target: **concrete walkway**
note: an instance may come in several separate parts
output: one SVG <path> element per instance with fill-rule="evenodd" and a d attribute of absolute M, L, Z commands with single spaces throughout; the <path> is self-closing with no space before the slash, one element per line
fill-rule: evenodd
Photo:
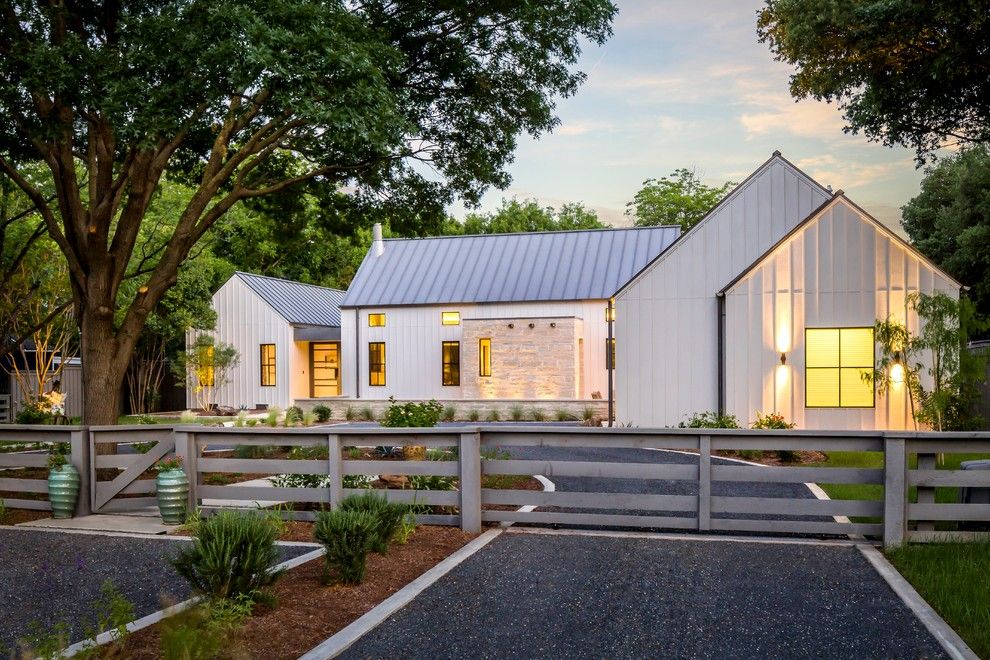
<path fill-rule="evenodd" d="M 521 531 L 507 532 L 457 567 L 402 610 L 360 639 L 341 658 L 421 657 L 444 658 L 865 658 L 945 658 L 939 645 L 853 545 L 718 540 L 631 538 Z"/>

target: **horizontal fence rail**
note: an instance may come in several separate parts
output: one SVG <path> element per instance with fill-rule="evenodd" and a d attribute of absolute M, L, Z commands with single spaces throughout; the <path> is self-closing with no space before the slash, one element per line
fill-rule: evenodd
<path fill-rule="evenodd" d="M 334 509 L 345 497 L 365 492 L 372 482 L 388 499 L 412 504 L 420 522 L 457 525 L 476 532 L 485 522 L 653 528 L 767 534 L 865 535 L 891 543 L 986 536 L 990 525 L 990 470 L 961 469 L 960 459 L 990 457 L 990 433 L 925 433 L 687 429 L 601 429 L 578 427 L 493 426 L 393 429 L 332 426 L 288 429 L 179 426 L 52 427 L 0 425 L 0 495 L 8 508 L 48 509 L 45 452 L 54 443 L 69 443 L 71 460 L 85 481 L 79 512 L 131 511 L 155 506 L 155 483 L 151 469 L 163 457 L 179 455 L 191 482 L 188 506 L 210 512 L 229 507 L 271 509 L 288 518 L 312 520 L 320 509 Z M 798 464 L 766 465 L 743 460 L 751 452 L 782 456 L 782 452 L 843 452 L 872 457 L 870 461 L 832 466 Z M 820 485 L 850 490 L 855 499 L 822 499 Z M 535 490 L 534 474 L 558 484 L 556 490 Z M 401 461 L 389 448 L 405 448 Z"/>

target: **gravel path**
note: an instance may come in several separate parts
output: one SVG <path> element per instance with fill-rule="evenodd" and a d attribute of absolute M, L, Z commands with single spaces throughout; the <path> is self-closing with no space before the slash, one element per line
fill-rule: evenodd
<path fill-rule="evenodd" d="M 694 658 L 943 658 L 941 648 L 854 547 L 524 534 L 509 532 L 486 546 L 345 652 L 342 658 L 636 658 L 659 657 Z"/>
<path fill-rule="evenodd" d="M 98 599 L 103 582 L 110 579 L 118 590 L 134 604 L 137 618 L 161 609 L 163 601 L 178 602 L 191 596 L 187 582 L 176 574 L 167 560 L 189 542 L 158 537 L 136 538 L 21 530 L 0 527 L 0 623 L 0 657 L 6 657 L 3 648 L 10 648 L 36 624 L 48 631 L 59 621 L 70 625 L 71 641 L 80 641 L 85 627 L 81 622 L 93 619 L 93 602 Z M 313 549 L 299 546 L 282 546 L 283 560 L 297 556 Z"/>

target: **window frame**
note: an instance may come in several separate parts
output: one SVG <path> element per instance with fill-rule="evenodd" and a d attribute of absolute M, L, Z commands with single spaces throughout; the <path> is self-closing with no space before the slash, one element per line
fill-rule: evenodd
<path fill-rule="evenodd" d="M 457 326 L 461 325 L 461 316 L 459 311 L 441 311 L 441 326 Z M 448 322 L 447 319 L 448 315 L 452 318 L 456 317 L 456 321 L 452 322 Z"/>
<path fill-rule="evenodd" d="M 460 375 L 461 371 L 460 366 L 460 341 L 442 341 L 441 352 L 441 383 L 442 387 L 460 387 Z M 447 347 L 456 347 L 456 362 L 453 361 L 447 362 Z M 448 365 L 451 366 L 454 377 L 452 382 L 447 382 L 446 378 Z M 456 365 L 456 372 L 452 369 Z"/>
<path fill-rule="evenodd" d="M 383 312 L 379 313 L 368 313 L 368 327 L 386 327 L 386 314 Z M 373 322 L 373 319 L 379 320 L 380 318 L 380 323 Z"/>
<path fill-rule="evenodd" d="M 804 328 L 804 408 L 815 410 L 864 410 L 876 408 L 876 384 L 872 383 L 872 400 L 870 405 L 842 405 L 842 369 L 868 369 L 872 370 L 876 368 L 876 345 L 875 328 L 871 326 L 816 326 Z M 834 330 L 839 332 L 838 351 L 838 364 L 833 367 L 808 367 L 808 332 L 816 330 Z M 842 330 L 869 330 L 873 339 L 873 364 L 866 366 L 842 366 Z M 808 405 L 808 380 L 807 375 L 809 370 L 834 370 L 838 372 L 838 404 L 833 406 L 822 406 Z"/>
<path fill-rule="evenodd" d="M 386 345 L 384 341 L 368 342 L 368 377 L 369 387 L 385 387 L 387 382 L 386 359 Z M 380 354 L 381 358 L 380 362 L 373 361 L 373 348 L 380 347 Z M 375 365 L 380 365 L 380 382 L 373 382 L 376 380 L 375 376 L 379 375 L 379 371 L 375 369 Z"/>
<path fill-rule="evenodd" d="M 260 357 L 260 387 L 277 387 L 277 348 L 275 343 L 263 343 L 259 345 Z M 271 348 L 271 358 L 269 365 L 266 360 L 266 348 Z M 266 372 L 267 374 L 270 368 L 271 382 L 266 382 Z"/>
<path fill-rule="evenodd" d="M 489 337 L 479 338 L 479 377 L 492 377 L 492 339 Z"/>

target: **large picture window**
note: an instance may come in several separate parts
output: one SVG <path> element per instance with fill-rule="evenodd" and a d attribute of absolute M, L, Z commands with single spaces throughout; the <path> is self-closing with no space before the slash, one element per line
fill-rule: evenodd
<path fill-rule="evenodd" d="M 276 386 L 276 348 L 275 344 L 260 344 L 260 382 L 261 386 Z"/>
<path fill-rule="evenodd" d="M 385 342 L 369 342 L 369 384 L 372 386 L 385 386 L 386 382 L 385 347 Z"/>
<path fill-rule="evenodd" d="M 807 408 L 871 408 L 875 405 L 873 384 L 863 380 L 863 374 L 872 371 L 875 363 L 874 356 L 875 349 L 873 328 L 807 328 L 805 334 L 805 403 Z"/>
<path fill-rule="evenodd" d="M 452 341 L 447 341 L 442 343 L 442 386 L 459 386 L 460 382 L 460 342 Z"/>
<path fill-rule="evenodd" d="M 491 344 L 491 338 L 481 338 L 479 341 L 479 376 L 484 377 L 490 377 L 492 373 Z"/>

